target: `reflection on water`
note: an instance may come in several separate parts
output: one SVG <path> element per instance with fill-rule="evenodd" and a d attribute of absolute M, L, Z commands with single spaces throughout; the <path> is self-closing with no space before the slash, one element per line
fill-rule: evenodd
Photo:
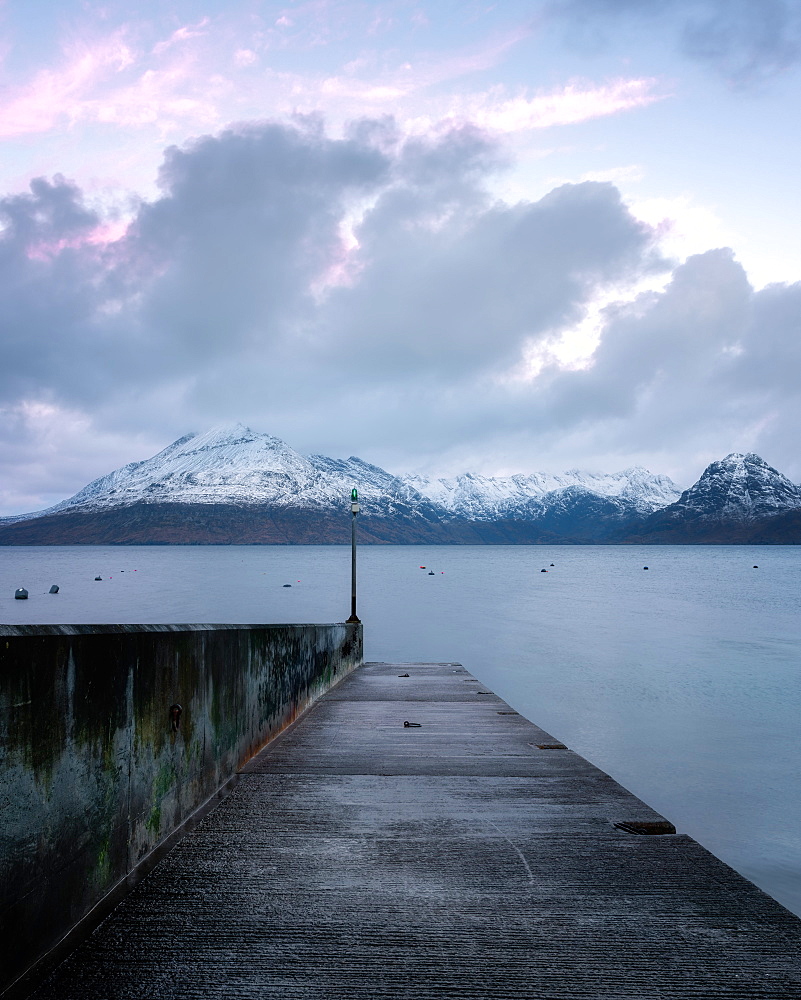
<path fill-rule="evenodd" d="M 793 547 L 457 547 L 377 546 L 360 549 L 358 611 L 364 623 L 368 660 L 459 660 L 522 713 L 605 770 L 788 907 L 801 914 L 801 798 L 796 790 L 801 761 L 797 737 L 801 706 L 801 550 Z M 5 622 L 286 622 L 343 621 L 350 612 L 350 552 L 348 547 L 169 547 L 0 548 L 0 615 Z M 30 593 L 29 601 L 14 601 L 13 591 L 23 585 Z M 61 587 L 58 595 L 47 594 L 53 582 Z"/>

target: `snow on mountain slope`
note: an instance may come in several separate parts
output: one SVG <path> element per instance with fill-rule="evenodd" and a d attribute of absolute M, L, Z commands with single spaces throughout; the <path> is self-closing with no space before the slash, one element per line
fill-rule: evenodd
<path fill-rule="evenodd" d="M 606 497 L 618 497 L 632 505 L 638 512 L 647 513 L 674 502 L 681 493 L 667 476 L 656 476 L 639 466 L 618 473 L 602 474 L 572 470 L 558 475 L 541 473 L 500 478 L 487 477 L 466 473 L 454 478 L 431 479 L 419 476 L 403 477 L 412 488 L 444 508 L 450 515 L 475 520 L 515 519 L 535 516 L 548 504 L 547 497 L 567 488 L 579 487 L 588 493 Z"/>
<path fill-rule="evenodd" d="M 439 513 L 431 503 L 397 478 L 354 457 L 345 461 L 316 456 L 306 459 L 277 437 L 252 431 L 240 423 L 181 438 L 150 459 L 125 466 L 91 483 L 71 498 L 47 510 L 12 519 L 19 520 L 73 510 L 94 511 L 140 503 L 269 505 L 283 508 L 342 509 L 349 502 L 351 489 L 356 486 L 373 515 L 436 519 Z"/>
<path fill-rule="evenodd" d="M 710 465 L 695 485 L 681 495 L 669 477 L 654 475 L 639 467 L 608 475 L 573 470 L 557 475 L 541 473 L 495 478 L 468 473 L 452 478 L 399 477 L 355 457 L 343 460 L 317 455 L 303 457 L 278 438 L 236 424 L 182 437 L 149 460 L 127 465 L 94 481 L 71 498 L 43 512 L 1 519 L 4 524 L 70 511 L 94 512 L 140 504 L 172 504 L 260 506 L 288 509 L 346 511 L 352 486 L 358 488 L 364 515 L 379 519 L 419 523 L 517 521 L 549 523 L 568 533 L 589 532 L 593 520 L 612 529 L 627 518 L 658 517 L 662 510 L 667 521 L 713 518 L 749 520 L 801 507 L 801 490 L 756 455 L 733 454 Z"/>
<path fill-rule="evenodd" d="M 160 503 L 222 503 L 295 505 L 299 493 L 324 506 L 331 501 L 329 485 L 313 465 L 278 438 L 265 434 L 258 434 L 239 424 L 181 438 L 149 460 L 127 465 L 91 483 L 73 497 L 43 513 L 54 513 L 69 509 L 96 509 L 127 505 L 137 502 Z"/>
<path fill-rule="evenodd" d="M 344 461 L 316 454 L 305 458 L 277 437 L 254 432 L 240 423 L 182 437 L 149 460 L 130 464 L 91 483 L 73 497 L 43 513 L 55 513 L 69 509 L 95 510 L 129 505 L 136 502 L 212 504 L 217 503 L 334 509 L 342 506 L 354 485 L 372 515 L 388 517 L 400 515 L 429 519 L 450 518 L 481 520 L 537 518 L 544 508 L 543 498 L 560 489 L 576 485 L 601 496 L 617 496 L 650 510 L 671 502 L 679 495 L 670 480 L 639 469 L 608 475 L 572 471 L 562 475 L 532 474 L 499 479 L 468 474 L 452 479 L 426 480 L 419 477 L 397 477 L 354 456 Z"/>
<path fill-rule="evenodd" d="M 722 460 L 709 465 L 697 483 L 684 492 L 676 503 L 671 505 L 669 512 L 672 517 L 709 519 L 735 521 L 749 521 L 801 507 L 801 489 L 755 454 L 732 453 Z"/>
<path fill-rule="evenodd" d="M 442 512 L 440 508 L 418 492 L 402 479 L 393 475 L 378 467 L 353 456 L 346 460 L 333 459 L 320 455 L 311 455 L 308 460 L 335 490 L 336 502 L 341 505 L 342 497 L 347 495 L 354 485 L 358 490 L 359 499 L 365 506 L 365 511 L 376 516 L 389 517 L 400 514 L 424 517 L 429 520 L 438 520 Z"/>

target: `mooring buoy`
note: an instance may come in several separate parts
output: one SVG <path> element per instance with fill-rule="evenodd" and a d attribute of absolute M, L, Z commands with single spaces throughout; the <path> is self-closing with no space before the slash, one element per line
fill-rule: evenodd
<path fill-rule="evenodd" d="M 51 594 L 58 594 L 59 590 L 59 589 L 58 585 L 53 584 L 50 589 L 49 592 Z"/>
<path fill-rule="evenodd" d="M 102 576 L 99 576 L 99 575 L 94 578 L 95 581 L 102 581 Z"/>
<path fill-rule="evenodd" d="M 18 588 L 15 592 L 15 599 L 28 599 L 28 591 L 24 588 Z"/>

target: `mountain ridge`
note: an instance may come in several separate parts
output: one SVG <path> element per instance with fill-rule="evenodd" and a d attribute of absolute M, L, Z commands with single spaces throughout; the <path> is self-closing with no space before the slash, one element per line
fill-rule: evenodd
<path fill-rule="evenodd" d="M 677 501 L 655 512 L 643 522 L 640 538 L 646 542 L 654 533 L 664 541 L 687 543 L 722 532 L 732 539 L 750 539 L 772 525 L 774 529 L 785 520 L 789 529 L 794 520 L 793 513 L 801 514 L 801 489 L 754 453 L 731 453 L 723 459 L 709 464 L 697 482 L 683 492 Z"/>
<path fill-rule="evenodd" d="M 181 437 L 149 459 L 128 464 L 88 484 L 75 495 L 45 510 L 0 519 L 0 544 L 136 544 L 335 543 L 348 541 L 350 489 L 357 486 L 362 507 L 359 536 L 370 543 L 409 543 L 420 541 L 446 544 L 626 543 L 637 542 L 720 543 L 728 537 L 743 539 L 762 529 L 796 539 L 801 526 L 801 489 L 753 453 L 733 453 L 707 467 L 698 481 L 683 493 L 666 477 L 636 466 L 613 474 L 573 470 L 558 474 L 538 472 L 496 478 L 468 472 L 454 477 L 397 476 L 355 456 L 339 460 L 317 454 L 302 456 L 279 438 L 235 423 Z"/>

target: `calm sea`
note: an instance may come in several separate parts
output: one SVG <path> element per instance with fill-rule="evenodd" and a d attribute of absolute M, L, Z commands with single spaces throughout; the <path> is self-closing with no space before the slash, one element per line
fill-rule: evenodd
<path fill-rule="evenodd" d="M 801 547 L 391 547 L 362 547 L 359 557 L 359 614 L 364 624 L 368 660 L 408 661 L 458 660 L 523 714 L 607 772 L 790 909 L 801 915 Z M 0 619 L 10 623 L 198 622 L 241 623 L 342 621 L 350 612 L 350 547 L 169 547 L 0 548 Z M 12 592 L 21 585 L 31 593 L 28 601 L 14 601 Z M 61 587 L 58 596 L 47 593 L 53 582 Z"/>

